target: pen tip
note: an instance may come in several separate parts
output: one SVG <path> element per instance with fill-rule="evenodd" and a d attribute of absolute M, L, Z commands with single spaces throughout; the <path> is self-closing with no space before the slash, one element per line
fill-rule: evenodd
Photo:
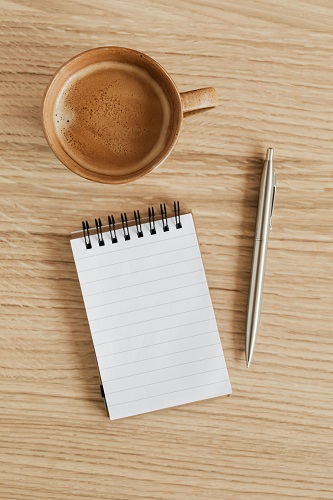
<path fill-rule="evenodd" d="M 266 161 L 272 161 L 273 159 L 273 150 L 274 152 L 273 148 L 268 148 L 267 151 L 266 157 Z"/>
<path fill-rule="evenodd" d="M 250 361 L 248 361 L 247 364 L 247 368 L 251 367 L 250 366 Z"/>

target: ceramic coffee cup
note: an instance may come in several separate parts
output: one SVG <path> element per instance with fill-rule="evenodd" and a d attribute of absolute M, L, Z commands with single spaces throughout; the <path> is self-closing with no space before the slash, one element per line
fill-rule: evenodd
<path fill-rule="evenodd" d="M 75 173 L 89 180 L 113 184 L 124 183 L 138 179 L 158 167 L 168 156 L 175 146 L 184 116 L 188 113 L 213 107 L 218 104 L 217 94 L 214 88 L 206 88 L 180 93 L 172 79 L 162 66 L 147 55 L 131 49 L 113 46 L 92 49 L 77 55 L 66 63 L 55 73 L 46 90 L 43 101 L 42 118 L 45 136 L 51 148 L 60 161 Z"/>

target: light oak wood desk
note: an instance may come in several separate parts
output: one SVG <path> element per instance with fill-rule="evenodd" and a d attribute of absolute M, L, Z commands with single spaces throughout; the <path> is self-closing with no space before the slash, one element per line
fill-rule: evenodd
<path fill-rule="evenodd" d="M 60 0 L 1 0 L 0 132 L 1 172 L 1 235 L 0 428 L 0 499 L 7 499 L 250 499 L 333 499 L 332 449 L 333 293 L 332 195 L 333 181 L 333 97 L 332 86 L 333 6 L 330 0 L 261 1 L 247 0 L 170 1 Z M 207 401 L 114 422 L 108 420 L 101 401 L 93 349 L 69 242 L 69 232 L 79 227 L 82 219 L 148 207 L 176 199 L 193 211 L 233 389 L 232 397 Z M 44 140 L 39 117 L 43 90 L 57 66 L 84 49 L 109 44 L 138 48 L 159 61 L 172 75 L 180 90 L 212 85 L 217 88 L 221 100 L 219 108 L 187 118 L 174 153 L 156 172 L 133 184 L 115 187 L 91 183 L 72 174 L 55 158 Z M 244 327 L 258 188 L 265 148 L 274 147 L 278 181 L 276 208 L 269 248 L 261 326 L 252 368 L 247 371 L 244 359 Z"/>

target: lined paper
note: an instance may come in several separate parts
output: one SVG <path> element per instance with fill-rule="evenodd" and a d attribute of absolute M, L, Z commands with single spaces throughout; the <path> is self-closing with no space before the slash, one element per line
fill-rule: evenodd
<path fill-rule="evenodd" d="M 156 221 L 156 234 L 151 236 L 148 223 L 142 225 L 144 237 L 138 238 L 135 226 L 129 228 L 130 240 L 125 241 L 121 230 L 117 230 L 117 243 L 112 244 L 109 232 L 103 234 L 105 245 L 100 247 L 96 235 L 91 236 L 92 249 L 86 250 L 83 237 L 72 239 L 71 244 L 91 332 L 109 413 L 112 420 L 232 393 L 231 387 L 195 230 L 192 214 L 181 215 L 182 228 L 177 229 L 173 219 L 168 219 L 169 231 L 165 232 L 161 221 Z"/>

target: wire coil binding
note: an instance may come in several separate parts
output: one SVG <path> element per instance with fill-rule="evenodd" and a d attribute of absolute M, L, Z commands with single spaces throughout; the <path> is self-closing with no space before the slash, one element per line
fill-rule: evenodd
<path fill-rule="evenodd" d="M 175 201 L 174 203 L 174 207 L 175 219 L 176 229 L 178 229 L 182 228 L 182 226 L 180 218 L 180 205 L 178 200 L 177 204 Z"/>
<path fill-rule="evenodd" d="M 134 211 L 134 219 L 129 221 L 126 213 L 121 213 L 121 223 L 124 240 L 127 241 L 131 239 L 129 224 L 135 222 L 136 235 L 139 239 L 145 236 L 142 226 L 140 211 Z M 117 234 L 115 219 L 113 215 L 108 215 L 108 224 L 111 243 L 114 244 L 118 243 L 119 239 L 119 233 Z M 157 231 L 154 207 L 148 207 L 148 217 L 143 219 L 148 221 L 150 235 L 156 235 Z M 96 218 L 95 222 L 97 241 L 99 246 L 105 246 L 105 232 L 103 235 L 103 227 L 104 227 L 100 218 Z M 82 227 L 84 242 L 87 250 L 92 248 L 92 244 L 90 232 L 90 227 L 88 221 L 82 221 Z M 166 206 L 165 203 L 160 205 L 160 212 L 163 232 L 168 232 L 170 229 Z M 174 201 L 174 209 L 175 229 L 181 229 L 182 227 L 179 201 Z"/>
<path fill-rule="evenodd" d="M 109 214 L 108 219 L 109 228 L 111 240 L 112 243 L 117 243 L 118 241 L 115 226 L 115 220 L 113 215 L 112 214 L 111 218 Z"/>
<path fill-rule="evenodd" d="M 161 219 L 162 217 L 163 230 L 164 232 L 169 231 L 168 220 L 167 216 L 167 212 L 165 203 L 162 205 L 161 203 L 160 205 Z"/>
<path fill-rule="evenodd" d="M 90 249 L 92 248 L 89 231 L 89 226 L 88 221 L 82 221 L 82 224 L 84 237 L 86 249 Z"/>
<path fill-rule="evenodd" d="M 122 225 L 125 241 L 130 240 L 130 237 L 128 223 L 127 214 L 125 213 L 121 213 L 121 219 Z"/>
<path fill-rule="evenodd" d="M 134 216 L 137 230 L 137 234 L 138 238 L 139 238 L 143 237 L 143 233 L 141 223 L 140 213 L 138 209 L 137 213 L 135 210 L 134 212 Z"/>
<path fill-rule="evenodd" d="M 99 246 L 104 246 L 105 244 L 103 237 L 102 229 L 102 225 L 101 220 L 100 218 L 96 219 L 95 217 L 95 222 L 96 230 L 98 241 Z"/>
<path fill-rule="evenodd" d="M 150 233 L 151 235 L 155 235 L 156 234 L 155 217 L 154 209 L 153 207 L 149 208 L 151 207 L 148 208 L 148 213 L 149 223 Z"/>

